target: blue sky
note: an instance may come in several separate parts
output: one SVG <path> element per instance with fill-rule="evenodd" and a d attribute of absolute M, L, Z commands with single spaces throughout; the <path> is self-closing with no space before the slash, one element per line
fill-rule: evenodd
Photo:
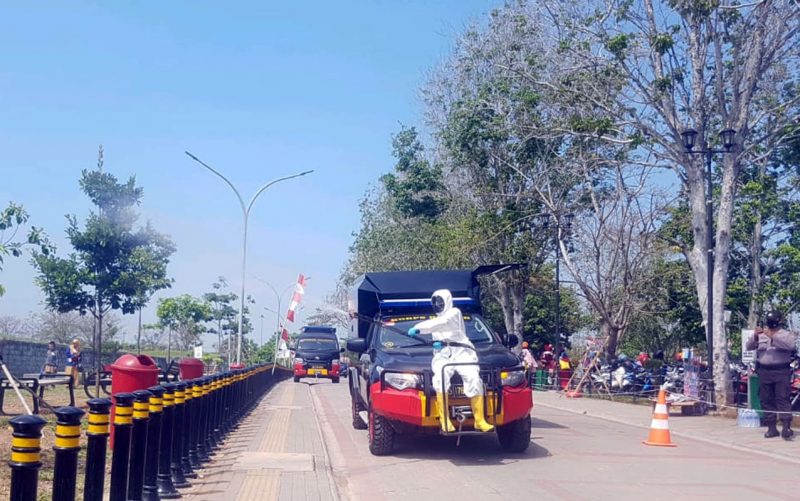
<path fill-rule="evenodd" d="M 358 223 L 358 201 L 372 182 L 392 167 L 390 137 L 402 123 L 413 125 L 421 121 L 419 90 L 430 70 L 446 56 L 458 31 L 501 2 L 485 0 L 385 0 L 371 1 L 213 2 L 209 1 L 41 3 L 18 2 L 3 4 L 0 26 L 0 204 L 10 200 L 25 204 L 35 225 L 44 227 L 64 253 L 70 249 L 64 240 L 65 214 L 85 215 L 90 206 L 78 188 L 79 170 L 95 166 L 98 144 L 104 144 L 106 169 L 123 178 L 133 174 L 146 191 L 141 213 L 161 231 L 171 235 L 179 248 L 169 269 L 176 282 L 166 295 L 204 293 L 221 274 L 238 290 L 241 218 L 234 195 L 221 181 L 183 155 L 187 149 L 228 176 L 247 197 L 268 179 L 312 168 L 313 175 L 274 186 L 261 197 L 251 215 L 247 287 L 261 306 L 275 307 L 274 294 L 251 276 L 258 275 L 283 290 L 301 271 L 310 277 L 305 313 L 309 313 L 333 287 Z M 8 291 L 0 301 L 0 315 L 22 315 L 41 310 L 42 295 L 32 282 L 34 274 L 26 259 L 9 259 L 0 279 Z M 145 311 L 145 322 L 155 320 L 153 307 Z M 267 325 L 274 325 L 275 317 L 265 311 Z M 126 316 L 125 323 L 133 333 L 134 319 Z"/>

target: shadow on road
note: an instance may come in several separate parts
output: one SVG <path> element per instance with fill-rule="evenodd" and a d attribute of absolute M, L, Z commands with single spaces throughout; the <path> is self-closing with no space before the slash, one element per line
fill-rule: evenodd
<path fill-rule="evenodd" d="M 447 460 L 457 466 L 482 465 L 499 465 L 508 464 L 520 461 L 547 457 L 551 455 L 548 450 L 532 441 L 529 448 L 524 453 L 512 453 L 506 452 L 501 449 L 494 433 L 488 433 L 485 437 L 479 436 L 470 436 L 462 437 L 460 445 L 456 446 L 456 439 L 452 437 L 431 436 L 421 437 L 402 435 L 397 437 L 395 443 L 396 451 L 393 456 L 408 459 L 414 459 L 422 461 L 431 460 Z"/>
<path fill-rule="evenodd" d="M 564 429 L 569 427 L 560 424 L 534 417 L 532 417 L 532 428 L 537 429 L 535 428 L 546 429 Z"/>

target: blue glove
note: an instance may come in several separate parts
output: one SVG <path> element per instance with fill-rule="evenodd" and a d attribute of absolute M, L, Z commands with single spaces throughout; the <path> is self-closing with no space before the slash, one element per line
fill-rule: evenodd
<path fill-rule="evenodd" d="M 419 329 L 415 327 L 411 327 L 408 331 L 408 335 L 412 337 L 414 337 L 420 334 L 420 330 Z"/>

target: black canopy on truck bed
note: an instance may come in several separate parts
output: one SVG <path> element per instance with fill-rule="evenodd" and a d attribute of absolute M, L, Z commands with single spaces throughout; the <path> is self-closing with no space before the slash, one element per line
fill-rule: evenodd
<path fill-rule="evenodd" d="M 472 311 L 480 313 L 480 285 L 477 277 L 520 268 L 520 264 L 483 265 L 473 270 L 438 270 L 379 272 L 366 273 L 356 280 L 348 306 L 351 314 L 351 337 L 365 337 L 371 322 L 364 317 L 371 319 L 381 312 L 381 302 L 396 300 L 429 300 L 435 290 L 449 289 L 454 298 L 472 298 L 476 303 Z"/>

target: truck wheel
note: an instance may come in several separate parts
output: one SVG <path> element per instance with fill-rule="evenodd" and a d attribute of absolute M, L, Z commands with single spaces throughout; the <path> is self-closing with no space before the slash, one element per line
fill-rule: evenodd
<path fill-rule="evenodd" d="M 300 382 L 300 378 L 296 376 L 294 378 L 294 382 L 296 383 Z"/>
<path fill-rule="evenodd" d="M 364 430 L 368 429 L 368 425 L 364 422 L 359 413 L 363 409 L 361 405 L 357 403 L 356 398 L 351 395 L 352 425 L 354 429 L 359 430 Z"/>
<path fill-rule="evenodd" d="M 520 453 L 525 451 L 530 446 L 531 430 L 531 421 L 530 414 L 524 418 L 506 425 L 497 427 L 497 434 L 500 445 L 506 452 Z"/>
<path fill-rule="evenodd" d="M 368 412 L 369 420 L 369 446 L 370 452 L 374 455 L 379 456 L 391 454 L 393 450 L 395 432 L 391 425 L 387 419 L 373 412 L 371 405 Z"/>
<path fill-rule="evenodd" d="M 335 377 L 331 379 L 334 384 L 338 384 L 340 382 L 340 378 L 339 377 Z"/>

